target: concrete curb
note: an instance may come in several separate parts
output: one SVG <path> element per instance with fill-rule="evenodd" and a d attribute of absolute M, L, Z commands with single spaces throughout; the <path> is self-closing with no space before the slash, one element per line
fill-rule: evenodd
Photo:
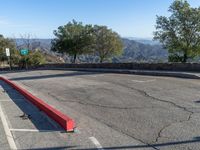
<path fill-rule="evenodd" d="M 52 119 L 58 123 L 65 131 L 69 132 L 74 131 L 75 126 L 75 122 L 71 118 L 57 110 L 46 103 L 42 100 L 36 97 L 30 93 L 26 90 L 20 87 L 15 83 L 3 77 L 0 77 L 0 81 L 1 80 L 5 82 L 11 86 L 15 89 L 20 93 L 32 103 L 46 114 Z"/>
<path fill-rule="evenodd" d="M 97 69 L 81 68 L 52 68 L 48 69 L 45 70 L 63 70 L 80 71 L 97 72 L 109 73 L 113 73 L 128 74 L 142 75 L 159 76 L 176 77 L 182 78 L 195 79 L 200 79 L 200 73 L 184 72 L 167 71 L 161 71 L 145 70 L 134 70 L 118 69 Z"/>

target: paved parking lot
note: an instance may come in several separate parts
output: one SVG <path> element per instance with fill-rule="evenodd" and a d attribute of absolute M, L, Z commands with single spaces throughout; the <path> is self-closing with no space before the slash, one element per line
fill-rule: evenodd
<path fill-rule="evenodd" d="M 75 119 L 77 125 L 77 129 L 75 133 L 63 133 L 59 130 L 54 128 L 49 120 L 45 121 L 46 117 L 34 107 L 17 94 L 8 94 L 14 93 L 8 86 L 1 82 L 2 89 L 9 88 L 6 95 L 3 91 L 0 96 L 7 95 L 7 99 L 11 99 L 13 102 L 0 102 L 3 111 L 7 117 L 9 127 L 13 135 L 17 147 L 24 149 L 41 149 L 45 147 L 51 149 L 97 149 L 134 149 L 189 150 L 199 150 L 200 144 L 200 84 L 199 80 L 162 77 L 126 75 L 120 74 L 84 72 L 70 71 L 43 70 L 39 71 L 33 71 L 13 73 L 2 73 L 0 74 L 14 81 L 35 95 L 41 98 L 51 105 Z M 29 120 L 22 120 L 19 115 L 30 111 L 32 118 Z M 5 136 L 1 137 L 5 147 L 9 147 Z M 40 132 L 20 131 L 14 129 L 27 129 L 36 130 Z M 3 127 L 0 123 L 0 132 L 3 133 Z"/>

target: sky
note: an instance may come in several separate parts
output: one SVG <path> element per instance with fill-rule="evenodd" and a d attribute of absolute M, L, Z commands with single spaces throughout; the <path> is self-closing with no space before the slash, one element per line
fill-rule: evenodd
<path fill-rule="evenodd" d="M 0 34 L 3 34 L 5 37 L 16 38 L 26 34 L 31 34 L 33 38 L 54 38 L 53 31 L 57 29 L 58 27 L 66 24 L 73 19 L 77 21 L 83 22 L 83 24 L 92 24 L 105 25 L 117 32 L 123 37 L 153 38 L 153 31 L 155 31 L 155 27 L 156 15 L 169 16 L 168 9 L 173 0 L 0 0 Z M 192 7 L 200 7 L 200 0 L 188 0 Z"/>

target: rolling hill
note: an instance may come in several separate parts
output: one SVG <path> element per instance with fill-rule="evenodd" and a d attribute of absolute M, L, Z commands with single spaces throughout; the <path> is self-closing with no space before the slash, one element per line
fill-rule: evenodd
<path fill-rule="evenodd" d="M 143 41 L 134 40 L 126 38 L 122 38 L 122 39 L 124 46 L 123 54 L 119 57 L 115 57 L 111 60 L 114 62 L 167 62 L 168 55 L 167 50 L 163 49 L 161 45 L 159 43 L 151 42 L 151 40 Z M 62 55 L 51 51 L 51 39 L 31 39 L 30 42 L 32 46 L 33 49 L 37 48 L 47 55 L 48 53 L 48 57 L 52 56 L 51 58 L 51 62 L 54 62 L 53 58 L 57 63 L 61 56 L 66 62 L 70 62 L 70 57 L 66 55 Z M 96 56 L 92 55 L 84 55 L 78 57 L 79 62 L 98 62 L 98 58 Z M 18 49 L 19 49 L 24 47 L 22 39 L 15 39 Z"/>

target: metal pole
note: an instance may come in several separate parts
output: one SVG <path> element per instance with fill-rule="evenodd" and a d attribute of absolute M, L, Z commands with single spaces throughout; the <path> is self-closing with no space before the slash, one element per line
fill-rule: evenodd
<path fill-rule="evenodd" d="M 11 59 L 9 55 L 8 57 L 9 69 L 10 71 L 11 69 Z"/>
<path fill-rule="evenodd" d="M 6 48 L 6 56 L 8 57 L 9 69 L 11 70 L 12 69 L 11 60 L 11 53 L 9 48 Z"/>
<path fill-rule="evenodd" d="M 10 70 L 12 70 L 12 59 L 11 61 L 12 54 L 10 50 L 9 64 L 10 64 Z"/>
<path fill-rule="evenodd" d="M 28 68 L 27 61 L 27 57 L 25 55 L 25 67 L 26 71 Z"/>

